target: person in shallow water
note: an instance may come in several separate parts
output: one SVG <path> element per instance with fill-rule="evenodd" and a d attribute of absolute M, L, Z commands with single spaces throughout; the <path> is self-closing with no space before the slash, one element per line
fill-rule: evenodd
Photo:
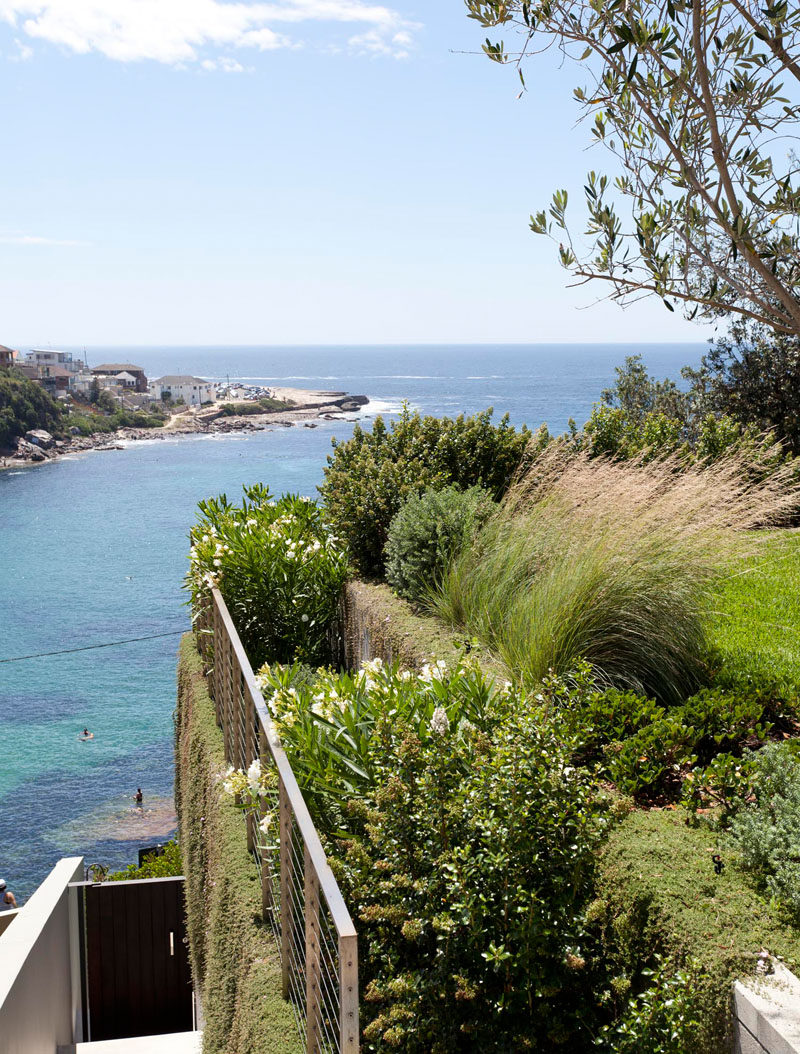
<path fill-rule="evenodd" d="M 7 887 L 6 881 L 0 878 L 0 912 L 14 910 L 18 907 L 14 894 Z"/>
<path fill-rule="evenodd" d="M 89 731 L 88 728 L 84 728 L 83 732 L 78 738 L 79 740 L 84 741 L 90 740 L 94 738 L 94 734 Z"/>
<path fill-rule="evenodd" d="M 137 788 L 137 791 L 133 799 L 136 805 L 143 805 L 143 794 L 141 788 Z"/>

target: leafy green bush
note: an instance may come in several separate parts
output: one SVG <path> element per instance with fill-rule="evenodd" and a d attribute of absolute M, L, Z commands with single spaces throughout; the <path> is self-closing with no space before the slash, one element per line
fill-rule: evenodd
<path fill-rule="evenodd" d="M 450 670 L 440 661 L 415 674 L 372 660 L 355 677 L 322 671 L 315 686 L 298 686 L 293 669 L 268 667 L 257 676 L 317 824 L 328 835 L 328 855 L 348 902 L 358 913 L 360 961 L 367 982 L 362 1006 L 365 1050 L 401 1049 L 409 1054 L 469 1050 L 497 1051 L 587 1047 L 597 1005 L 592 992 L 601 966 L 590 957 L 583 911 L 590 892 L 594 850 L 603 831 L 604 809 L 587 774 L 570 763 L 573 740 L 546 720 L 538 700 L 527 700 L 511 685 L 491 686 L 474 663 L 465 660 Z"/>
<path fill-rule="evenodd" d="M 451 483 L 463 489 L 478 485 L 484 487 L 494 499 L 499 499 L 506 491 L 523 458 L 531 436 L 526 427 L 517 432 L 504 416 L 498 425 L 491 424 L 492 409 L 471 417 L 446 418 L 422 417 L 406 409 L 388 430 L 382 418 L 377 416 L 369 433 L 356 424 L 352 438 L 342 443 L 333 440 L 334 452 L 329 458 L 320 492 L 335 532 L 347 542 L 352 558 L 362 573 L 382 573 L 383 554 L 391 520 L 409 495 L 422 493 L 428 486 L 441 487 Z"/>
<path fill-rule="evenodd" d="M 235 507 L 225 495 L 200 502 L 198 522 L 191 530 L 190 570 L 186 579 L 195 612 L 210 593 L 209 579 L 219 587 L 252 665 L 256 668 L 267 660 L 289 662 L 297 660 L 314 664 L 329 659 L 328 631 L 337 611 L 342 586 L 347 575 L 347 558 L 336 540 L 327 530 L 321 509 L 311 500 L 288 494 L 274 502 L 267 487 L 260 484 L 244 488 L 243 504 Z"/>
<path fill-rule="evenodd" d="M 696 764 L 707 765 L 718 754 L 740 753 L 744 747 L 762 743 L 773 726 L 767 718 L 770 709 L 763 701 L 718 690 L 703 690 L 681 706 L 674 708 L 621 743 L 613 753 L 608 766 L 609 774 L 620 789 L 627 793 L 651 796 L 678 791 L 687 768 Z"/>
<path fill-rule="evenodd" d="M 59 435 L 63 427 L 62 408 L 41 386 L 13 370 L 0 368 L 0 449 L 9 449 L 16 438 L 24 435 L 26 431 L 34 429 L 43 429 Z"/>
<path fill-rule="evenodd" d="M 141 866 L 132 864 L 123 870 L 111 873 L 108 877 L 108 881 L 125 881 L 129 880 L 179 876 L 183 874 L 183 865 L 179 846 L 177 841 L 173 839 L 164 844 L 163 853 L 159 854 L 154 852 L 146 855 Z"/>
<path fill-rule="evenodd" d="M 386 578 L 398 594 L 408 600 L 424 605 L 450 560 L 471 541 L 475 533 L 486 521 L 495 507 L 487 492 L 478 486 L 462 491 L 452 485 L 440 490 L 429 488 L 420 495 L 411 494 L 391 520 L 386 547 Z"/>
<path fill-rule="evenodd" d="M 603 1028 L 594 1042 L 605 1054 L 684 1054 L 695 1049 L 700 1010 L 696 996 L 698 967 L 694 963 L 688 968 L 680 968 L 675 962 L 656 955 L 654 968 L 643 969 L 640 974 L 648 983 L 644 989 L 630 998 L 626 1007 L 617 1020 Z"/>
<path fill-rule="evenodd" d="M 800 923 L 800 765 L 795 752 L 780 743 L 766 747 L 752 758 L 752 785 L 754 800 L 738 810 L 731 820 L 730 832 L 741 855 L 742 866 L 755 875 L 760 886 L 784 908 L 795 924 Z"/>

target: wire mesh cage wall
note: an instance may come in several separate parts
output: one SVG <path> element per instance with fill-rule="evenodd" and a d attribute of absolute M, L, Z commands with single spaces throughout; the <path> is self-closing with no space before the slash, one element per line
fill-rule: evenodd
<path fill-rule="evenodd" d="M 195 613 L 195 637 L 218 721 L 223 733 L 227 763 L 244 770 L 259 757 L 268 787 L 257 812 L 247 815 L 247 839 L 261 876 L 263 916 L 280 944 L 283 996 L 292 1003 L 298 1028 L 305 1041 L 307 1054 L 355 1054 L 359 1049 L 359 1010 L 357 934 L 280 741 L 221 593 L 214 587 L 204 607 Z"/>

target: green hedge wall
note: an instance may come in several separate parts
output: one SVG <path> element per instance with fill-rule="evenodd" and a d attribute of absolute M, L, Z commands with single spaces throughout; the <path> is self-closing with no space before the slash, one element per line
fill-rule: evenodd
<path fill-rule="evenodd" d="M 257 869 L 247 849 L 243 815 L 221 799 L 219 781 L 226 767 L 222 739 L 191 634 L 181 641 L 178 670 L 178 705 L 176 715 L 176 801 L 186 884 L 187 921 L 193 974 L 205 1015 L 204 1054 L 299 1054 L 303 1048 L 298 1037 L 291 1006 L 280 997 L 280 957 L 270 930 L 260 919 L 261 889 Z"/>
<path fill-rule="evenodd" d="M 600 855 L 597 905 L 606 919 L 608 948 L 623 972 L 635 972 L 656 952 L 699 963 L 702 974 L 696 994 L 703 1024 L 699 1048 L 691 1054 L 717 1054 L 730 1048 L 731 990 L 734 979 L 753 975 L 760 950 L 765 949 L 784 960 L 795 973 L 800 965 L 800 933 L 782 923 L 736 865 L 736 859 L 729 849 L 720 846 L 716 834 L 707 828 L 686 826 L 686 813 L 681 809 L 634 811 L 612 831 Z M 715 873 L 712 857 L 719 852 L 725 865 L 720 876 Z"/>

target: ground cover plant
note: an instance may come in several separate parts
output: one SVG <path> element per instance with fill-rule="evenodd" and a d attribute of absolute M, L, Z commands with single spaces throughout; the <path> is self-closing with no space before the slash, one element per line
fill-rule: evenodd
<path fill-rule="evenodd" d="M 788 518 L 797 503 L 797 488 L 788 465 L 756 480 L 748 474 L 745 454 L 736 451 L 712 463 L 685 465 L 676 459 L 624 462 L 593 458 L 551 445 L 532 464 L 507 495 L 501 514 L 493 516 L 471 547 L 457 556 L 443 577 L 434 609 L 440 617 L 483 640 L 511 670 L 533 686 L 551 671 L 565 674 L 586 658 L 600 680 L 674 705 L 693 693 L 709 677 L 707 621 L 713 589 L 734 564 L 759 545 L 763 533 L 743 529 Z"/>
<path fill-rule="evenodd" d="M 266 486 L 258 484 L 245 488 L 242 503 L 234 506 L 225 495 L 200 502 L 198 522 L 191 530 L 190 569 L 185 582 L 195 613 L 207 599 L 212 583 L 220 589 L 252 664 L 256 667 L 266 660 L 323 662 L 329 659 L 328 630 L 338 608 L 340 592 L 349 568 L 345 552 L 326 527 L 322 510 L 312 500 L 288 494 L 275 501 Z"/>
<path fill-rule="evenodd" d="M 516 430 L 505 415 L 496 426 L 492 421 L 492 409 L 470 417 L 445 418 L 423 417 L 405 407 L 403 413 L 387 427 L 382 417 L 376 417 L 370 432 L 355 424 L 352 438 L 344 442 L 333 441 L 334 452 L 329 457 L 320 493 L 335 532 L 346 542 L 353 562 L 362 574 L 382 575 L 384 563 L 384 550 L 391 521 L 407 498 L 432 486 L 439 488 L 452 484 L 461 489 L 482 485 L 495 500 L 503 496 L 527 451 L 530 434 L 526 428 Z"/>

